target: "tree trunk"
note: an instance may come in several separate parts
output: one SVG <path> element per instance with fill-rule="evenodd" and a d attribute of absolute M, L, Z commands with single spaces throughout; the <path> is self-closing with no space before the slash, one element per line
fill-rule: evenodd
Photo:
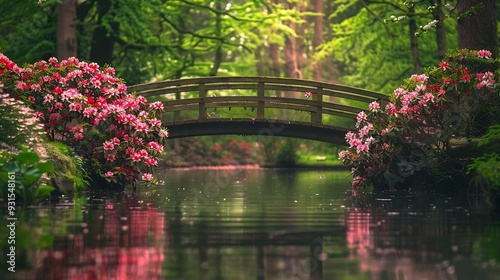
<path fill-rule="evenodd" d="M 116 37 L 119 29 L 119 25 L 117 21 L 111 21 L 109 25 L 111 29 L 109 31 L 103 23 L 103 17 L 116 7 L 113 7 L 113 0 L 103 0 L 97 1 L 97 5 L 98 19 L 97 26 L 94 30 L 92 38 L 92 42 L 90 56 L 90 60 L 97 63 L 101 65 L 108 64 L 112 64 L 113 59 L 113 55 L 114 45 L 116 41 Z"/>
<path fill-rule="evenodd" d="M 217 47 L 215 51 L 214 58 L 214 62 L 213 66 L 210 71 L 209 76 L 216 76 L 219 68 L 222 62 L 222 42 L 217 42 Z M 216 0 L 215 3 L 216 16 L 215 21 L 215 27 L 216 37 L 221 39 L 222 27 L 221 28 L 222 21 L 221 15 L 220 11 L 222 10 L 221 0 Z"/>
<path fill-rule="evenodd" d="M 314 0 L 314 12 L 320 14 L 315 16 L 314 21 L 314 29 L 313 44 L 314 52 L 320 44 L 323 42 L 323 0 Z M 317 81 L 322 80 L 322 65 L 320 59 L 314 63 L 313 75 L 313 79 Z"/>
<path fill-rule="evenodd" d="M 297 39 L 295 35 L 290 35 L 285 38 L 284 54 L 285 64 L 285 77 L 294 78 L 302 78 L 302 74 L 300 70 L 298 65 L 297 54 Z M 293 21 L 288 21 L 288 25 L 290 29 L 296 31 L 297 29 L 296 23 Z M 297 8 L 295 3 L 292 3 L 286 0 L 287 8 L 290 9 Z"/>
<path fill-rule="evenodd" d="M 64 0 L 59 5 L 59 9 L 57 19 L 57 56 L 59 60 L 66 59 L 70 57 L 76 57 L 77 55 L 76 25 L 76 20 L 77 0 Z"/>
<path fill-rule="evenodd" d="M 308 20 L 305 15 L 303 18 L 303 22 L 296 25 L 296 31 L 297 35 L 296 40 L 296 52 L 297 68 L 301 73 L 299 78 L 304 78 L 303 72 L 302 72 L 305 67 L 305 65 L 308 61 L 305 54 L 306 45 L 305 41 L 306 33 L 306 29 L 310 30 L 308 27 Z M 307 9 L 306 0 L 298 0 L 297 3 L 297 8 L 300 13 L 305 13 Z"/>
<path fill-rule="evenodd" d="M 445 27 L 443 22 L 444 18 L 444 15 L 442 9 L 442 0 L 436 0 L 435 3 L 439 7 L 433 13 L 434 19 L 439 21 L 436 27 L 436 38 L 438 57 L 442 61 L 445 57 L 447 48 L 446 39 L 446 32 Z"/>
<path fill-rule="evenodd" d="M 415 34 L 417 31 L 417 25 L 413 8 L 412 7 L 408 14 L 409 18 L 409 27 L 410 45 L 412 54 L 412 58 L 414 66 L 414 72 L 419 75 L 422 71 L 421 61 L 419 52 L 419 48 L 418 39 Z"/>
<path fill-rule="evenodd" d="M 498 58 L 498 35 L 496 13 L 496 0 L 465 0 L 463 1 L 458 1 L 457 10 L 460 18 L 457 25 L 458 35 L 458 44 L 459 48 L 465 48 L 477 50 L 485 49 L 491 51 L 493 58 Z M 469 10 L 471 13 L 462 17 L 461 16 Z"/>
<path fill-rule="evenodd" d="M 269 47 L 269 54 L 271 58 L 272 63 L 271 70 L 271 75 L 276 77 L 280 77 L 281 76 L 280 63 L 279 49 L 280 47 L 279 45 L 275 43 L 271 43 Z"/>

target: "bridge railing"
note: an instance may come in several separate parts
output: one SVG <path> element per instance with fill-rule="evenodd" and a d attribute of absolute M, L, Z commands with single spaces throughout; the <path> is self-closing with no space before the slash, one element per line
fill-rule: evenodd
<path fill-rule="evenodd" d="M 369 103 L 376 100 L 383 104 L 387 102 L 387 95 L 372 91 L 335 84 L 325 83 L 298 79 L 271 77 L 203 77 L 155 82 L 130 86 L 128 91 L 134 91 L 152 100 L 160 100 L 164 103 L 166 112 L 178 112 L 186 110 L 198 110 L 198 121 L 203 121 L 207 119 L 207 108 L 250 108 L 256 111 L 255 120 L 262 120 L 266 118 L 266 108 L 273 108 L 302 111 L 310 113 L 310 122 L 314 124 L 322 124 L 324 114 L 331 115 L 350 119 L 354 119 L 361 110 L 367 110 Z M 245 95 L 224 95 L 225 90 L 245 90 Z M 357 105 L 346 105 L 346 100 L 357 101 Z M 306 92 L 312 93 L 310 98 L 305 97 Z"/>

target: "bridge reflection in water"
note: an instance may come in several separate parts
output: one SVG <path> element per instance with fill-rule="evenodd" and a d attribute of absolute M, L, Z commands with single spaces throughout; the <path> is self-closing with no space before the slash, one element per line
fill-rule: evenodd
<path fill-rule="evenodd" d="M 346 132 L 353 127 L 355 118 L 360 111 L 367 110 L 369 102 L 377 101 L 385 105 L 388 101 L 387 95 L 372 91 L 341 85 L 289 78 L 267 77 L 206 77 L 164 81 L 131 86 L 128 91 L 134 91 L 152 101 L 163 101 L 165 109 L 164 123 L 169 129 L 171 138 L 207 135 L 232 134 L 264 135 L 282 136 L 309 139 L 345 145 L 344 137 Z M 244 114 L 234 114 L 230 117 L 211 114 L 224 108 L 228 112 L 242 107 Z M 325 122 L 325 116 L 331 116 L 328 123 Z M 180 114 L 191 110 L 192 114 Z M 308 118 L 296 112 L 308 114 Z"/>
<path fill-rule="evenodd" d="M 59 232 L 51 249 L 28 250 L 20 248 L 19 256 L 28 255 L 32 269 L 17 272 L 21 279 L 275 279 L 435 279 L 497 279 L 500 265 L 488 257 L 498 244 L 496 237 L 500 229 L 498 221 L 487 219 L 481 209 L 471 209 L 469 205 L 450 197 L 401 196 L 385 195 L 349 198 L 341 184 L 348 173 L 316 172 L 261 171 L 246 171 L 220 172 L 169 172 L 168 178 L 175 184 L 163 189 L 148 190 L 136 197 L 130 194 L 116 197 L 91 198 L 81 205 L 72 209 L 37 209 L 39 216 L 47 215 L 54 225 L 60 224 L 64 229 L 48 231 Z M 48 229 L 32 220 L 29 225 L 34 235 Z M 82 212 L 82 219 L 69 219 L 69 212 Z"/>

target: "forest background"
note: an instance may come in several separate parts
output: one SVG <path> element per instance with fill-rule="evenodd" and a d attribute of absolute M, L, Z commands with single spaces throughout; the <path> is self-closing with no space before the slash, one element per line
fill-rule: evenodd
<path fill-rule="evenodd" d="M 49 0 L 41 1 L 27 0 L 13 1 L 1 0 L 0 35 L 0 51 L 20 65 L 54 57 L 63 59 L 74 56 L 80 59 L 114 67 L 118 76 L 129 85 L 160 80 L 210 76 L 275 76 L 308 79 L 341 84 L 388 93 L 399 87 L 404 79 L 421 72 L 424 67 L 438 64 L 445 56 L 446 50 L 461 47 L 492 50 L 494 57 L 498 57 L 498 40 L 500 12 L 494 0 L 476 1 L 446 1 L 442 0 L 412 1 L 391 0 L 381 1 L 356 0 L 238 1 L 177 0 L 173 1 L 107 0 Z M 212 136 L 169 141 L 164 165 L 171 166 L 238 164 L 281 164 L 285 165 L 338 164 L 337 155 L 341 147 L 323 143 L 274 137 Z M 468 22 L 466 17 L 459 17 L 465 11 L 481 13 L 478 22 Z M 216 114 L 236 115 L 244 112 L 220 110 Z M 491 32 L 477 32 L 474 27 Z"/>

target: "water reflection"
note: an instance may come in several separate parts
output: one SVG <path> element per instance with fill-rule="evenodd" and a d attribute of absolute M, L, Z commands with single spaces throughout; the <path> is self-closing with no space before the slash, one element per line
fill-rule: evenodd
<path fill-rule="evenodd" d="M 426 195 L 406 194 L 366 195 L 351 205 L 345 215 L 347 246 L 349 250 L 349 258 L 357 260 L 360 272 L 369 274 L 371 279 L 499 279 L 498 254 L 492 259 L 484 259 L 480 261 L 481 257 L 486 257 L 481 250 L 475 246 L 475 241 L 480 239 L 485 229 L 499 229 L 499 221 L 488 216 L 486 212 L 474 212 L 467 201 L 457 198 L 445 197 L 435 194 L 430 197 Z M 489 240 L 496 245 L 500 245 L 499 241 Z M 500 251 L 500 246 L 495 251 Z"/>
<path fill-rule="evenodd" d="M 90 195 L 86 197 L 32 210 L 30 215 L 25 215 L 20 229 L 32 234 L 23 241 L 28 245 L 19 248 L 21 272 L 16 272 L 17 279 L 477 279 L 499 279 L 500 227 L 497 220 L 489 218 L 484 211 L 455 198 L 430 195 L 370 195 L 351 197 L 348 192 L 348 173 L 331 171 L 296 172 L 281 170 L 209 170 L 205 171 L 170 171 L 162 178 L 168 184 L 134 194 Z M 51 242 L 40 244 L 27 241 L 33 239 L 41 240 L 52 236 Z"/>
<path fill-rule="evenodd" d="M 125 196 L 122 200 L 110 199 L 91 198 L 88 205 L 79 205 L 83 214 L 81 221 L 69 220 L 57 222 L 66 226 L 66 236 L 56 236 L 52 249 L 36 250 L 30 257 L 30 263 L 34 270 L 20 273 L 20 279 L 69 279 L 73 280 L 110 279 L 162 279 L 162 265 L 164 261 L 164 247 L 168 245 L 168 240 L 164 238 L 167 227 L 165 223 L 164 214 L 150 204 L 144 205 L 142 201 L 136 199 L 131 196 Z M 54 211 L 68 212 L 67 208 L 57 208 L 43 215 L 53 218 Z M 46 209 L 40 209 L 37 211 L 46 211 Z"/>

